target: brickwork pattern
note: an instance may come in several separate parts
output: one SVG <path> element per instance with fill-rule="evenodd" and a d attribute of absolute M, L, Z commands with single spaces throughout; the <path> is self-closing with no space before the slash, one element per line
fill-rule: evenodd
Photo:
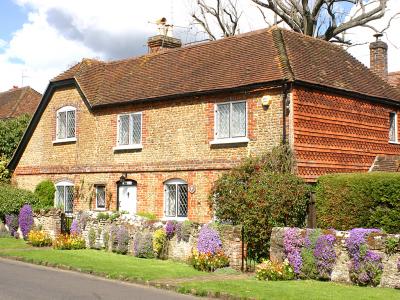
<path fill-rule="evenodd" d="M 368 102 L 363 100 L 303 89 L 294 89 L 293 94 L 294 149 L 296 154 L 298 175 L 313 183 L 321 175 L 329 173 L 362 172 L 368 171 L 378 154 L 396 155 L 400 154 L 400 145 L 389 143 L 389 113 L 395 109 L 381 104 Z"/>

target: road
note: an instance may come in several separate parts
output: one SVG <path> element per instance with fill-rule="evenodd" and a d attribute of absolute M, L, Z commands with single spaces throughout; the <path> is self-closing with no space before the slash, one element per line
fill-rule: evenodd
<path fill-rule="evenodd" d="M 50 299 L 54 300 L 61 299 L 132 299 L 151 300 L 149 299 L 166 300 L 188 300 L 197 298 L 150 287 L 104 279 L 89 275 L 69 271 L 65 271 L 8 260 L 0 259 L 0 300 L 23 300 L 38 299 L 43 300 Z"/>

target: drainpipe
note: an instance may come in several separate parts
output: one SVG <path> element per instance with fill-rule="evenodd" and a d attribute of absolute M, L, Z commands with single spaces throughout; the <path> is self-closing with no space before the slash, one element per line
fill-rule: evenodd
<path fill-rule="evenodd" d="M 287 118 L 288 94 L 291 88 L 291 86 L 289 83 L 285 82 L 284 82 L 282 87 L 283 87 L 282 109 L 283 130 L 282 133 L 282 144 L 285 145 L 287 141 L 287 134 L 286 125 L 287 121 L 286 120 Z"/>

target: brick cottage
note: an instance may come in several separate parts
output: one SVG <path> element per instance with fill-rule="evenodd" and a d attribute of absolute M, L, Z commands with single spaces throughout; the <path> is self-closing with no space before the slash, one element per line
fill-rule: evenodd
<path fill-rule="evenodd" d="M 365 172 L 370 169 L 378 155 L 399 155 L 397 115 L 400 107 L 400 92 L 386 82 L 387 68 L 382 60 L 387 60 L 385 44 L 379 40 L 371 44 L 372 72 L 339 46 L 289 31 L 273 28 L 200 44 L 182 47 L 179 40 L 166 36 L 156 36 L 149 39 L 149 54 L 140 57 L 110 62 L 85 59 L 51 81 L 35 114 L 9 166 L 13 171 L 13 182 L 19 187 L 33 190 L 40 181 L 50 178 L 57 188 L 55 203 L 64 207 L 66 212 L 85 210 L 125 210 L 131 212 L 149 212 L 165 219 L 188 219 L 204 223 L 212 218 L 207 199 L 212 184 L 220 174 L 238 164 L 243 158 L 265 152 L 284 141 L 290 144 L 295 151 L 297 162 L 296 173 L 309 182 L 314 182 L 322 174 L 338 172 Z M 75 197 L 85 191 L 87 196 Z"/>

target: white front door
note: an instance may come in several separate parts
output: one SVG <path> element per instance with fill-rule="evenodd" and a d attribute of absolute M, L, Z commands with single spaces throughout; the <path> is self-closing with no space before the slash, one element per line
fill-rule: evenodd
<path fill-rule="evenodd" d="M 135 214 L 136 212 L 137 193 L 137 189 L 136 185 L 122 185 L 124 186 L 119 186 L 119 190 L 118 194 L 119 200 L 119 211 L 126 211 L 130 213 L 128 214 Z"/>

